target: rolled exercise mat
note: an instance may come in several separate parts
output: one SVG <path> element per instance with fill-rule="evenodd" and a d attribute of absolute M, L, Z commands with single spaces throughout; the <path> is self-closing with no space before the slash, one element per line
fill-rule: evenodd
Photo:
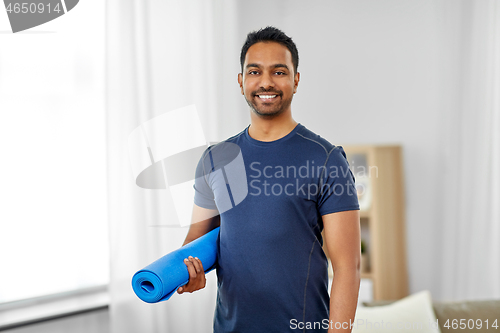
<path fill-rule="evenodd" d="M 179 287 L 186 284 L 189 280 L 189 274 L 184 259 L 190 256 L 200 258 L 206 273 L 214 269 L 217 256 L 217 247 L 216 243 L 220 227 L 218 227 L 201 237 L 162 257 L 135 273 L 132 279 L 132 286 L 135 293 L 141 300 L 150 303 L 154 303 L 167 300 L 172 296 Z"/>

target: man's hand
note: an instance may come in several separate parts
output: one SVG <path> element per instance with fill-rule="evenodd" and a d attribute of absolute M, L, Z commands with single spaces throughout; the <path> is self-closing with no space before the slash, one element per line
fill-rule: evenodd
<path fill-rule="evenodd" d="M 189 256 L 189 257 L 183 260 L 186 265 L 189 273 L 189 281 L 186 285 L 182 286 L 177 290 L 178 294 L 183 294 L 181 293 L 187 292 L 191 293 L 200 289 L 204 288 L 206 284 L 206 279 L 205 274 L 201 260 L 196 257 Z"/>
<path fill-rule="evenodd" d="M 185 240 L 183 246 L 206 234 L 220 225 L 220 216 L 217 210 L 212 210 L 193 205 L 192 222 Z M 206 279 L 205 274 L 201 260 L 195 257 L 190 256 L 183 261 L 186 265 L 189 273 L 189 282 L 185 285 L 178 288 L 177 292 L 180 294 L 187 292 L 191 293 L 205 287 L 206 283 Z"/>

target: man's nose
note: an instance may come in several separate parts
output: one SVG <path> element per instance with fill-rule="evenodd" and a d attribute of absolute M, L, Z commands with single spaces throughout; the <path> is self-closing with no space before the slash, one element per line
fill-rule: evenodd
<path fill-rule="evenodd" d="M 261 81 L 260 84 L 262 88 L 267 90 L 268 89 L 274 87 L 274 82 L 271 73 L 265 72 L 264 72 L 261 77 Z"/>

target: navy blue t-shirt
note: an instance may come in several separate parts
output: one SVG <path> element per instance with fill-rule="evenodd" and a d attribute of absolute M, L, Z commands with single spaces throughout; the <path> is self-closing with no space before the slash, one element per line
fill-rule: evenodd
<path fill-rule="evenodd" d="M 218 280 L 217 304 L 214 319 L 214 332 L 302 332 L 301 323 L 315 328 L 307 331 L 326 332 L 329 318 L 329 306 L 327 260 L 322 248 L 323 215 L 336 212 L 359 209 L 353 177 L 342 146 L 335 146 L 299 123 L 289 134 L 277 140 L 269 142 L 258 141 L 249 136 L 248 127 L 238 134 L 207 149 L 198 163 L 194 203 L 200 207 L 219 210 L 221 223 L 218 241 L 218 251 L 216 268 Z"/>

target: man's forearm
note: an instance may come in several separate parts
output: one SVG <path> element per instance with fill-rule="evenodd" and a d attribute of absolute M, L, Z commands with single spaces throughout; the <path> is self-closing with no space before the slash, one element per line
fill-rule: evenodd
<path fill-rule="evenodd" d="M 355 311 L 356 311 L 358 296 L 360 281 L 360 274 L 359 269 L 354 268 L 350 269 L 339 269 L 335 270 L 331 291 L 330 300 L 330 323 L 328 332 L 351 332 L 351 323 L 354 323 Z"/>

